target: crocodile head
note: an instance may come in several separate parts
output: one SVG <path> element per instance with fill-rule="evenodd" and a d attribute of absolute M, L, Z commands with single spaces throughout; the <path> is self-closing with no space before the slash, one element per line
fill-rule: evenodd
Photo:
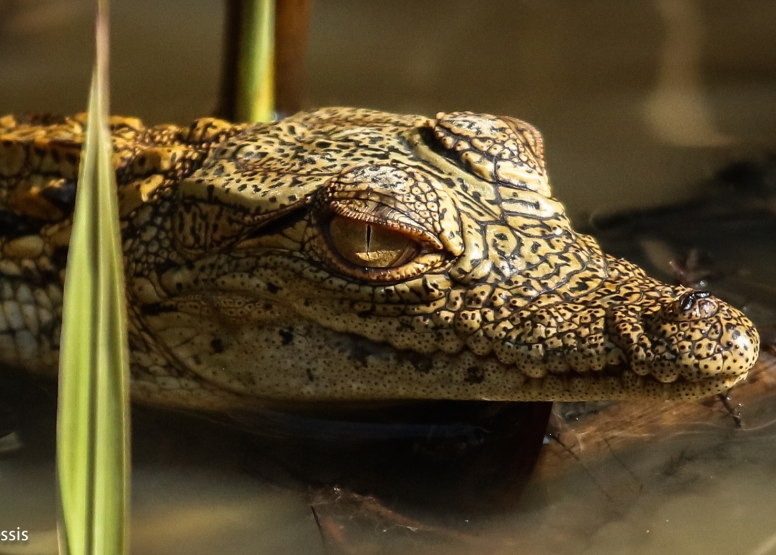
<path fill-rule="evenodd" d="M 133 371 L 136 390 L 146 400 L 195 406 L 215 392 L 238 399 L 329 400 L 418 399 L 581 400 L 645 397 L 665 399 L 702 396 L 722 391 L 743 379 L 759 354 L 759 337 L 744 314 L 708 294 L 657 282 L 633 264 L 603 254 L 594 239 L 573 231 L 560 203 L 552 198 L 545 168 L 541 135 L 531 126 L 516 119 L 461 112 L 437 115 L 436 119 L 351 109 L 334 108 L 302 113 L 274 124 L 247 127 L 220 142 L 194 172 L 124 216 L 124 248 L 131 322 Z"/>

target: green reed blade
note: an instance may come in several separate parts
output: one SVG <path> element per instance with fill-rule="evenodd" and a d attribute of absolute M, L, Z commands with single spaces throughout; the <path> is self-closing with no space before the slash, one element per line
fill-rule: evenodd
<path fill-rule="evenodd" d="M 129 502 L 129 436 L 128 357 L 124 289 L 115 176 L 112 164 L 112 147 L 108 123 L 108 39 L 107 0 L 100 0 L 97 21 L 97 57 L 89 101 L 89 123 L 82 155 L 65 285 L 60 363 L 57 451 L 57 469 L 60 498 L 60 552 L 69 555 L 122 555 L 128 552 L 127 541 Z"/>
<path fill-rule="evenodd" d="M 274 62 L 275 0 L 242 0 L 242 10 L 239 51 L 238 56 L 238 76 L 236 121 L 257 122 L 268 122 L 272 120 L 274 108 Z"/>

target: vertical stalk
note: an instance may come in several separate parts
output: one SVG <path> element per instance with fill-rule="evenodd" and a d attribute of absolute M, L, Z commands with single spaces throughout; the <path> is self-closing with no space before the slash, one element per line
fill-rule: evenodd
<path fill-rule="evenodd" d="M 70 555 L 123 555 L 128 552 L 129 474 L 129 374 L 123 269 L 118 218 L 118 208 L 112 144 L 108 121 L 108 53 L 108 0 L 99 0 L 96 25 L 96 60 L 89 101 L 88 123 L 82 152 L 65 286 L 61 343 L 57 437 L 57 475 L 59 486 L 59 535 L 60 553 Z"/>
<path fill-rule="evenodd" d="M 216 115 L 224 119 L 240 121 L 269 121 L 276 115 L 282 118 L 300 110 L 304 75 L 303 70 L 312 0 L 226 0 L 226 18 L 220 97 Z"/>
<path fill-rule="evenodd" d="M 240 35 L 238 61 L 238 81 L 236 105 L 236 117 L 237 121 L 260 122 L 268 122 L 273 119 L 274 105 L 274 39 L 275 17 L 275 0 L 244 0 L 242 4 L 241 19 L 242 31 Z"/>

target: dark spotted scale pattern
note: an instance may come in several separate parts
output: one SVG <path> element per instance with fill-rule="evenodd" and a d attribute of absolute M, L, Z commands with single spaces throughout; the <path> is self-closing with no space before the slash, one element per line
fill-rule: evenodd
<path fill-rule="evenodd" d="M 742 313 L 705 293 L 659 283 L 628 262 L 604 255 L 593 239 L 572 230 L 562 205 L 551 196 L 540 133 L 529 124 L 512 118 L 462 112 L 440 113 L 433 119 L 346 108 L 330 108 L 298 114 L 275 124 L 237 125 L 204 118 L 187 127 L 145 126 L 133 118 L 111 119 L 118 179 L 128 301 L 134 397 L 148 403 L 220 410 L 267 401 L 407 399 L 591 400 L 647 397 L 664 399 L 696 397 L 720 392 L 745 378 L 758 355 L 759 338 L 751 322 Z M 0 117 L 0 363 L 53 373 L 57 363 L 62 291 L 80 147 L 86 122 L 83 117 Z M 352 222 L 343 229 L 363 229 L 364 253 L 378 233 L 403 254 L 395 266 L 356 264 L 354 255 L 337 250 L 358 242 L 334 240 L 332 223 L 337 217 Z"/>

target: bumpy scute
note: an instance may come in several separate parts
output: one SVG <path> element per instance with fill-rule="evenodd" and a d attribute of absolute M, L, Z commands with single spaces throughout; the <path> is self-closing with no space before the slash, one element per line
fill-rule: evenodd
<path fill-rule="evenodd" d="M 245 126 L 204 118 L 183 129 L 172 125 L 145 128 L 137 119 L 111 119 L 118 179 L 129 312 L 133 391 L 139 401 L 197 408 L 223 409 L 271 400 L 440 399 L 572 400 L 644 397 L 665 399 L 702 396 L 722 391 L 744 378 L 757 357 L 760 342 L 752 323 L 742 313 L 707 294 L 654 281 L 633 264 L 604 255 L 593 239 L 572 230 L 562 205 L 551 196 L 540 133 L 528 124 L 512 118 L 461 112 L 438 114 L 435 119 L 345 108 L 329 108 L 295 115 L 276 124 Z M 79 153 L 86 123 L 83 117 L 0 117 L 0 362 L 52 373 L 57 363 L 63 280 Z"/>

